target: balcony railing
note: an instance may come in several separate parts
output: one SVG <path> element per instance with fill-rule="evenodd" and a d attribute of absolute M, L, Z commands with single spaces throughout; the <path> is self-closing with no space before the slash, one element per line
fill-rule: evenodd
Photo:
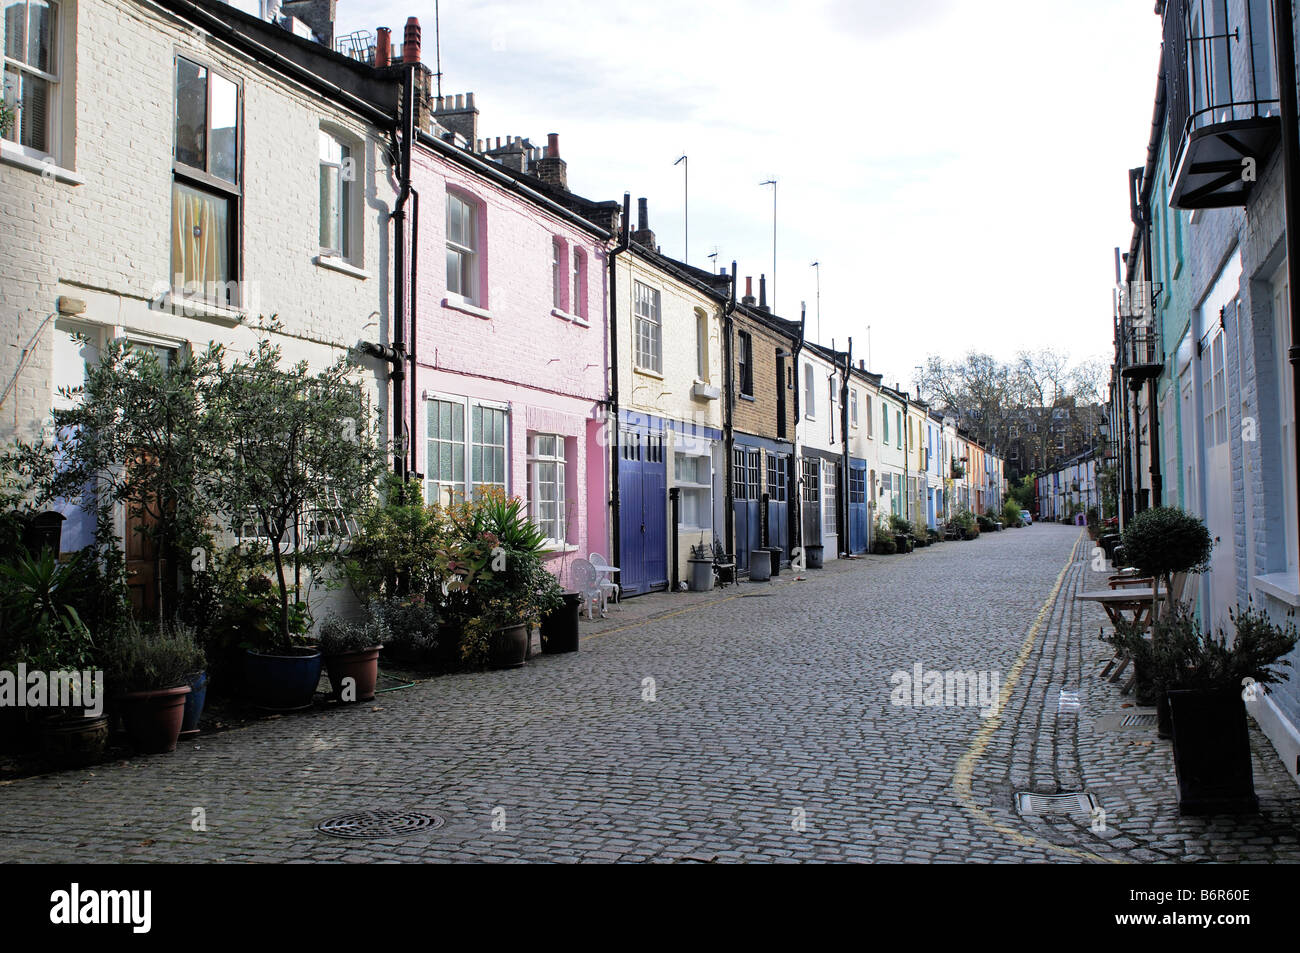
<path fill-rule="evenodd" d="M 1163 368 L 1163 352 L 1160 345 L 1158 333 L 1148 326 L 1134 326 L 1127 329 L 1121 342 L 1120 355 L 1121 375 L 1128 378 L 1135 378 L 1139 380 L 1158 375 Z"/>
<path fill-rule="evenodd" d="M 1165 85 L 1170 173 L 1174 181 L 1170 204 L 1187 209 L 1243 205 L 1262 164 L 1278 143 L 1279 107 L 1270 28 L 1271 0 L 1169 0 L 1164 19 Z"/>

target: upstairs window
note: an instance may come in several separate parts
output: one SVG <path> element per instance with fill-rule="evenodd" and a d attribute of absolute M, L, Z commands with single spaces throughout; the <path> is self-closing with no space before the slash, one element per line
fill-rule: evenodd
<path fill-rule="evenodd" d="M 4 77 L 3 98 L 6 106 L 14 110 L 14 122 L 3 138 L 38 156 L 53 155 L 56 151 L 59 82 L 58 41 L 58 5 L 48 0 L 3 0 L 4 12 Z"/>
<path fill-rule="evenodd" d="M 552 242 L 552 255 L 551 270 L 553 290 L 553 308 L 563 311 L 563 292 L 564 284 L 563 280 L 564 242 L 558 238 L 554 238 Z"/>
<path fill-rule="evenodd" d="M 867 434 L 868 438 L 874 438 L 873 402 L 872 398 L 869 394 L 865 399 L 865 415 L 867 426 Z"/>
<path fill-rule="evenodd" d="M 470 200 L 453 192 L 447 192 L 447 231 L 446 248 L 447 290 L 449 295 L 458 297 L 468 304 L 477 305 L 481 299 L 478 287 L 478 261 L 479 249 L 478 206 Z"/>
<path fill-rule="evenodd" d="M 636 367 L 662 374 L 661 292 L 640 282 L 634 282 L 634 312 L 635 330 L 634 341 L 635 351 L 634 358 Z"/>
<path fill-rule="evenodd" d="M 889 433 L 889 409 L 888 405 L 882 402 L 882 436 L 883 442 L 887 444 L 890 438 Z"/>
<path fill-rule="evenodd" d="M 579 249 L 575 247 L 571 257 L 570 294 L 570 303 L 569 310 L 572 316 L 585 320 L 587 316 L 586 295 L 586 261 L 585 254 Z"/>
<path fill-rule="evenodd" d="M 239 155 L 241 144 L 240 88 L 236 83 L 201 64 L 177 56 L 175 71 L 175 108 L 172 231 L 172 283 L 175 291 L 187 297 L 198 297 L 225 308 L 239 305 L 238 217 L 240 192 Z"/>
<path fill-rule="evenodd" d="M 853 428 L 857 428 L 859 424 L 858 421 L 858 392 L 851 388 L 849 392 L 849 397 L 850 423 Z"/>
<path fill-rule="evenodd" d="M 319 241 L 321 255 L 348 259 L 352 258 L 352 209 L 355 175 L 355 159 L 350 146 L 323 129 L 319 134 L 320 202 Z"/>
<path fill-rule="evenodd" d="M 753 357 L 752 334 L 741 330 L 738 334 L 738 377 L 740 393 L 744 396 L 752 397 L 754 393 Z"/>
<path fill-rule="evenodd" d="M 804 364 L 804 410 L 806 419 L 815 419 L 816 414 L 815 405 L 815 372 L 812 364 Z"/>
<path fill-rule="evenodd" d="M 708 352 L 709 332 L 709 322 L 707 314 L 698 308 L 695 312 L 696 334 L 697 380 L 704 382 L 709 382 L 709 356 Z"/>

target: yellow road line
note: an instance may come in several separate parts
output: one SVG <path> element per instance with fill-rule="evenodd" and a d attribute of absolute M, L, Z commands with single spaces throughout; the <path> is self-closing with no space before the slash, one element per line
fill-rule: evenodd
<path fill-rule="evenodd" d="M 959 800 L 977 821 L 1022 845 L 1039 847 L 1058 852 L 1080 859 L 1099 862 L 1122 863 L 1126 861 L 1107 858 L 1085 850 L 1063 846 L 1038 838 L 1002 824 L 976 803 L 972 791 L 973 774 L 977 764 L 986 751 L 993 737 L 1002 724 L 1003 714 L 1041 631 L 1059 594 L 1069 570 L 1075 561 L 1079 546 L 1085 536 L 1081 533 L 1072 548 L 1071 554 L 1039 612 L 1009 672 L 1000 694 L 996 714 L 989 718 L 977 733 L 971 746 L 959 761 L 954 772 L 953 786 Z"/>

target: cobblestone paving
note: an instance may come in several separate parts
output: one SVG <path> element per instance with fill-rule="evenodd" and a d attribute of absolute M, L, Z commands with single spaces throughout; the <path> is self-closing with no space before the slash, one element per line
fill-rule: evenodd
<path fill-rule="evenodd" d="M 1256 772 L 1264 811 L 1258 820 L 1225 824 L 1177 819 L 1167 742 L 1094 728 L 1096 713 L 1119 708 L 1117 690 L 1091 676 L 1101 654 L 1092 609 L 1068 598 L 1085 570 L 1078 530 L 1047 524 L 894 556 L 837 562 L 797 582 L 788 570 L 772 584 L 745 584 L 706 596 L 645 596 L 585 627 L 579 654 L 537 658 L 522 670 L 443 677 L 383 695 L 372 705 L 281 718 L 201 739 L 170 754 L 0 785 L 0 860 L 156 861 L 169 860 L 402 862 L 426 860 L 677 861 L 1058 861 L 1112 859 L 1297 859 L 1295 820 L 1300 790 L 1261 756 Z M 980 670 L 1021 675 L 1000 716 L 985 719 L 976 708 L 891 705 L 892 673 L 928 670 Z M 1109 836 L 1093 834 L 1083 820 L 1029 821 L 1012 810 L 1012 790 L 1076 785 L 1093 789 L 1113 818 Z M 396 837 L 351 842 L 316 833 L 313 825 L 334 814 L 380 808 L 430 811 L 445 819 L 443 826 Z M 1063 684 L 1079 691 L 1083 710 L 1075 725 L 1056 724 L 1056 692 Z M 206 832 L 190 829 L 195 808 L 205 812 Z M 642 699 L 652 677 L 654 701 Z"/>

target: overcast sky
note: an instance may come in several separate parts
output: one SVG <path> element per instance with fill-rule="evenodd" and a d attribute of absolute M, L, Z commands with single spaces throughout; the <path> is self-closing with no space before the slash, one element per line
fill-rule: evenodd
<path fill-rule="evenodd" d="M 772 273 L 772 189 L 759 181 L 778 178 L 775 302 L 778 313 L 795 319 L 806 300 L 810 336 L 817 336 L 815 260 L 821 262 L 821 342 L 842 347 L 851 334 L 856 357 L 866 357 L 869 327 L 871 367 L 908 389 L 926 354 L 955 358 L 976 347 L 1008 359 L 1018 350 L 1054 346 L 1081 360 L 1109 354 L 1114 245 L 1128 245 L 1127 169 L 1145 162 L 1161 30 L 1150 0 L 853 0 L 658 2 L 445 2 L 441 6 L 443 93 L 476 92 L 481 137 L 525 135 L 537 143 L 557 132 L 573 191 L 595 199 L 648 196 L 651 225 L 665 254 L 683 258 L 683 169 L 674 160 L 689 155 L 689 262 L 702 268 L 738 261 L 740 276 Z M 342 0 L 339 33 L 388 25 L 398 47 L 407 15 L 421 19 L 426 65 L 434 66 L 434 12 L 430 2 Z"/>

